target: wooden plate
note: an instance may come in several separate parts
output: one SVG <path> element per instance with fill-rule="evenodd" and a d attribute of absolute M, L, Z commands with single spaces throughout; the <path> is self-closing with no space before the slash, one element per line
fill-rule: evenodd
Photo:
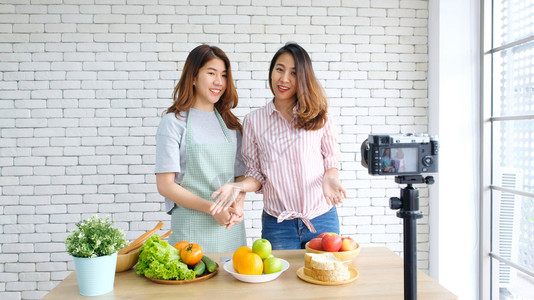
<path fill-rule="evenodd" d="M 216 263 L 217 266 L 215 271 L 212 273 L 206 274 L 191 280 L 169 280 L 157 279 L 144 276 L 146 278 L 154 282 L 162 284 L 177 285 L 192 283 L 193 283 L 206 280 L 214 276 L 218 273 L 219 269 L 219 265 Z"/>
<path fill-rule="evenodd" d="M 301 267 L 301 268 L 297 270 L 297 275 L 300 279 L 310 283 L 321 285 L 330 285 L 328 286 L 341 285 L 346 284 L 355 281 L 359 276 L 359 272 L 355 269 L 351 267 L 348 267 L 348 268 L 350 272 L 350 277 L 348 280 L 342 281 L 332 282 L 320 281 L 313 278 L 307 275 L 305 275 L 304 271 L 304 267 Z"/>

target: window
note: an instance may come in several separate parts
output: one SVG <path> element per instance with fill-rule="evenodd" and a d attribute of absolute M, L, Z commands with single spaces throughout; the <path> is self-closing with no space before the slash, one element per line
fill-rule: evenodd
<path fill-rule="evenodd" d="M 484 204 L 490 209 L 484 210 L 483 225 L 491 228 L 482 238 L 490 253 L 483 253 L 482 270 L 490 272 L 489 276 L 483 276 L 481 296 L 490 295 L 492 299 L 506 300 L 511 299 L 532 299 L 534 295 L 534 0 L 486 0 L 484 4 L 484 67 L 483 71 L 484 111 L 484 150 L 483 157 L 490 158 L 486 168 L 491 174 L 483 185 L 490 188 L 488 193 L 482 193 Z"/>

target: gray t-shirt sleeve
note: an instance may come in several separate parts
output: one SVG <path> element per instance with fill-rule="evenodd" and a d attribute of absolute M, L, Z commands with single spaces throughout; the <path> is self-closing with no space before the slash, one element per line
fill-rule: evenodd
<path fill-rule="evenodd" d="M 158 128 L 156 135 L 156 150 L 155 173 L 182 172 L 182 167 L 180 163 L 181 159 L 180 150 L 183 137 L 185 133 L 185 121 L 183 118 L 177 119 L 174 114 L 170 113 L 163 117 Z"/>
<path fill-rule="evenodd" d="M 181 118 L 176 118 L 175 113 L 170 113 L 165 115 L 160 122 L 156 135 L 156 150 L 155 173 L 175 173 L 175 182 L 180 184 L 183 178 L 183 172 L 185 168 L 184 163 L 185 151 L 185 147 L 181 147 L 184 142 L 186 124 L 185 119 L 186 113 L 181 113 Z M 175 205 L 175 203 L 168 199 L 165 199 L 165 211 L 170 214 Z"/>

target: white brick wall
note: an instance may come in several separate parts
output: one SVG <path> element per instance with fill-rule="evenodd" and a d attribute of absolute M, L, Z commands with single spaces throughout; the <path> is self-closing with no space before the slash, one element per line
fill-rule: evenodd
<path fill-rule="evenodd" d="M 370 177 L 359 163 L 359 146 L 369 133 L 427 132 L 427 1 L 313 0 L 244 1 L 240 0 L 146 0 L 142 1 L 32 0 L 5 0 L 0 2 L 0 203 L 0 294 L 2 299 L 39 299 L 73 270 L 72 260 L 65 251 L 63 241 L 75 223 L 93 214 L 108 215 L 133 239 L 162 219 L 168 229 L 170 219 L 163 211 L 163 200 L 156 190 L 153 168 L 155 148 L 154 136 L 162 111 L 170 105 L 172 90 L 189 51 L 202 42 L 222 47 L 230 57 L 240 100 L 236 113 L 241 118 L 253 109 L 263 106 L 272 97 L 266 81 L 270 59 L 275 51 L 287 41 L 296 41 L 309 51 L 318 77 L 330 98 L 330 110 L 338 129 L 343 156 L 341 176 L 350 196 L 339 209 L 342 235 L 351 235 L 364 246 L 386 246 L 398 253 L 402 252 L 402 223 L 388 207 L 388 198 L 399 194 L 392 178 Z M 248 194 L 245 220 L 249 244 L 261 234 L 261 196 Z M 428 215 L 418 221 L 418 267 L 428 269 Z M 428 212 L 427 192 L 422 190 L 422 211 Z"/>

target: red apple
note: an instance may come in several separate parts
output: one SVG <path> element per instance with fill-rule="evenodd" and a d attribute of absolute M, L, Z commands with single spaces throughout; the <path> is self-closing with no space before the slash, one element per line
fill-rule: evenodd
<path fill-rule="evenodd" d="M 323 251 L 322 244 L 322 238 L 315 238 L 309 241 L 308 247 L 312 249 L 317 250 Z"/>
<path fill-rule="evenodd" d="M 336 233 L 330 232 L 324 232 L 320 234 L 316 237 L 319 238 L 324 238 L 325 236 L 332 235 L 337 235 Z"/>
<path fill-rule="evenodd" d="M 341 247 L 339 251 L 348 251 L 353 250 L 357 248 L 357 243 L 350 237 L 343 237 L 342 239 L 342 243 Z"/>
<path fill-rule="evenodd" d="M 322 238 L 322 246 L 325 251 L 332 252 L 338 252 L 340 249 L 342 244 L 342 240 L 340 236 L 336 234 L 332 235 L 326 235 L 326 236 Z"/>

